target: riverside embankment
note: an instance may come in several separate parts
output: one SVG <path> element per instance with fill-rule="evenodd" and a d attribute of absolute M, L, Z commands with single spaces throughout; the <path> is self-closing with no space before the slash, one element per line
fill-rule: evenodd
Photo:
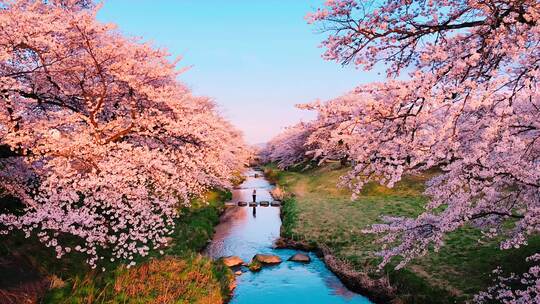
<path fill-rule="evenodd" d="M 280 236 L 281 223 L 280 208 L 257 206 L 254 213 L 253 207 L 237 207 L 239 201 L 251 201 L 253 190 L 256 189 L 258 202 L 272 200 L 270 193 L 273 186 L 265 179 L 261 171 L 249 170 L 246 174 L 246 180 L 237 189 L 233 190 L 233 197 L 227 209 L 221 218 L 221 223 L 216 227 L 214 236 L 205 253 L 215 258 L 230 256 L 238 256 L 248 263 L 255 254 L 269 254 L 279 256 L 283 262 L 277 265 L 265 267 L 260 272 L 251 272 L 244 265 L 234 270 L 243 272 L 237 278 L 237 286 L 230 301 L 234 304 L 253 303 L 322 303 L 334 304 L 343 303 L 357 304 L 371 303 L 367 298 L 351 291 L 326 267 L 325 263 L 312 252 L 307 253 L 311 259 L 311 263 L 306 264 L 287 261 L 289 257 L 300 251 L 293 249 L 276 249 L 274 243 Z"/>

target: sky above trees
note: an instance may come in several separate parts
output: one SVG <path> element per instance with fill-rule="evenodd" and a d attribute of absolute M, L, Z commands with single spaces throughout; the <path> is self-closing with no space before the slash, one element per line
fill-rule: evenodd
<path fill-rule="evenodd" d="M 230 120 L 245 133 L 246 140 L 251 143 L 265 142 L 278 133 L 286 126 L 301 119 L 312 118 L 311 114 L 294 108 L 294 104 L 310 102 L 319 97 L 324 100 L 345 93 L 358 84 L 380 79 L 376 71 L 366 72 L 350 67 L 343 67 L 320 59 L 323 49 L 317 48 L 324 36 L 306 22 L 305 15 L 319 7 L 323 1 L 318 0 L 272 1 L 198 1 L 192 0 L 170 1 L 166 4 L 157 5 L 147 0 L 137 1 L 137 7 L 129 0 L 105 1 L 98 20 L 117 23 L 120 30 L 129 35 L 142 36 L 144 40 L 151 41 L 157 46 L 166 48 L 175 56 L 183 56 L 180 66 L 191 66 L 190 70 L 181 75 L 180 79 L 190 87 L 195 94 L 210 96 L 217 102 L 223 115 Z"/>

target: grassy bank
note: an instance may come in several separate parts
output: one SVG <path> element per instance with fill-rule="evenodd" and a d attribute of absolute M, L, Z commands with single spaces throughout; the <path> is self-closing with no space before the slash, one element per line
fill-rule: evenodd
<path fill-rule="evenodd" d="M 0 253 L 4 256 L 18 259 L 20 267 L 37 270 L 35 281 L 39 281 L 38 276 L 49 288 L 42 303 L 212 303 L 223 303 L 230 294 L 230 285 L 235 279 L 230 270 L 219 262 L 215 262 L 199 254 L 213 235 L 213 228 L 219 221 L 220 214 L 228 194 L 220 192 L 210 192 L 208 196 L 209 206 L 195 201 L 193 208 L 182 210 L 183 214 L 177 221 L 175 230 L 172 236 L 172 245 L 165 250 L 163 255 L 157 252 L 148 257 L 138 260 L 136 266 L 129 269 L 119 264 L 107 264 L 105 272 L 89 269 L 85 264 L 82 256 L 70 255 L 60 260 L 55 258 L 50 249 L 44 248 L 37 242 L 14 235 L 0 240 Z"/>
<path fill-rule="evenodd" d="M 267 177 L 273 180 L 288 193 L 292 195 L 284 200 L 283 215 L 283 235 L 289 238 L 317 245 L 323 244 L 329 247 L 335 256 L 347 262 L 356 270 L 367 272 L 374 276 L 387 275 L 393 285 L 398 288 L 399 298 L 409 303 L 460 303 L 468 299 L 491 283 L 490 273 L 498 264 L 508 271 L 521 272 L 528 266 L 524 264 L 524 258 L 540 247 L 540 238 L 531 239 L 528 247 L 517 250 L 500 251 L 496 241 L 481 243 L 475 241 L 480 234 L 475 228 L 466 227 L 448 236 L 445 247 L 441 251 L 416 260 L 404 269 L 397 271 L 388 266 L 383 274 L 374 271 L 380 259 L 373 254 L 380 248 L 374 236 L 362 234 L 361 230 L 373 223 L 377 222 L 381 214 L 407 216 L 414 216 L 422 212 L 426 199 L 422 194 L 425 182 L 432 174 L 407 177 L 392 189 L 373 184 L 367 185 L 358 200 L 351 201 L 351 193 L 346 189 L 340 189 L 336 185 L 347 169 L 328 166 L 300 172 L 281 171 L 271 166 L 266 166 Z"/>

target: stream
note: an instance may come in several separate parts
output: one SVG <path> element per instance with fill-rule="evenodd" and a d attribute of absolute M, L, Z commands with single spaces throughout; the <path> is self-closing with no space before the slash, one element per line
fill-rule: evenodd
<path fill-rule="evenodd" d="M 253 207 L 240 207 L 236 205 L 240 201 L 251 202 L 253 189 L 257 190 L 257 202 L 264 201 L 273 201 L 270 192 L 272 186 L 264 177 L 262 172 L 251 169 L 245 173 L 246 179 L 241 185 L 233 190 L 233 199 L 227 203 L 228 207 L 222 216 L 213 239 L 206 249 L 206 254 L 214 258 L 236 255 L 248 263 L 256 253 L 278 255 L 283 261 L 280 265 L 264 267 L 260 272 L 250 272 L 246 267 L 242 267 L 243 274 L 236 277 L 237 285 L 230 303 L 235 304 L 284 303 L 351 303 L 371 303 L 367 298 L 348 290 L 314 253 L 307 253 L 311 258 L 311 263 L 305 264 L 287 261 L 289 257 L 300 251 L 285 249 L 272 249 L 273 242 L 279 237 L 281 223 L 279 207 L 267 207 L 257 206 L 254 214 Z"/>

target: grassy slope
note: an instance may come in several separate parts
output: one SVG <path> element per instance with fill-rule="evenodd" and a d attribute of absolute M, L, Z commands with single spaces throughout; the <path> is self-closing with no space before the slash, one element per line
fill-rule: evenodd
<path fill-rule="evenodd" d="M 199 254 L 213 234 L 213 228 L 219 221 L 219 215 L 225 199 L 224 193 L 213 192 L 208 195 L 209 205 L 195 203 L 193 209 L 183 211 L 184 215 L 178 220 L 173 238 L 173 245 L 166 249 L 163 257 L 157 253 L 138 261 L 137 266 L 129 269 L 119 264 L 108 264 L 105 272 L 90 270 L 83 261 L 83 257 L 74 255 L 58 260 L 53 256 L 51 250 L 42 248 L 39 244 L 20 237 L 0 240 L 0 252 L 4 254 L 24 254 L 29 251 L 33 253 L 27 256 L 33 265 L 39 267 L 41 272 L 49 276 L 55 276 L 61 279 L 58 287 L 50 290 L 44 299 L 44 303 L 221 303 L 229 296 L 229 286 L 234 276 L 228 268 Z"/>
<path fill-rule="evenodd" d="M 379 260 L 372 254 L 380 248 L 374 236 L 360 233 L 362 229 L 378 221 L 380 214 L 412 216 L 420 214 L 427 199 L 422 196 L 424 182 L 429 176 L 407 177 L 392 189 L 373 184 L 366 186 L 359 200 L 351 201 L 349 191 L 335 186 L 347 169 L 335 169 L 328 166 L 301 172 L 283 172 L 267 166 L 267 172 L 277 183 L 295 196 L 286 200 L 284 208 L 284 232 L 288 237 L 313 243 L 323 243 L 330 247 L 338 257 L 347 261 L 358 270 L 374 269 Z M 445 303 L 462 302 L 491 283 L 490 273 L 498 265 L 503 265 L 504 270 L 521 271 L 528 266 L 523 264 L 524 258 L 540 247 L 540 238 L 531 239 L 529 247 L 517 250 L 500 251 L 495 241 L 481 244 L 476 241 L 480 234 L 474 228 L 464 228 L 452 234 L 447 238 L 445 247 L 439 252 L 417 259 L 404 270 L 394 271 L 390 266 L 386 270 L 393 284 L 399 287 L 400 297 L 408 302 L 415 303 Z"/>

